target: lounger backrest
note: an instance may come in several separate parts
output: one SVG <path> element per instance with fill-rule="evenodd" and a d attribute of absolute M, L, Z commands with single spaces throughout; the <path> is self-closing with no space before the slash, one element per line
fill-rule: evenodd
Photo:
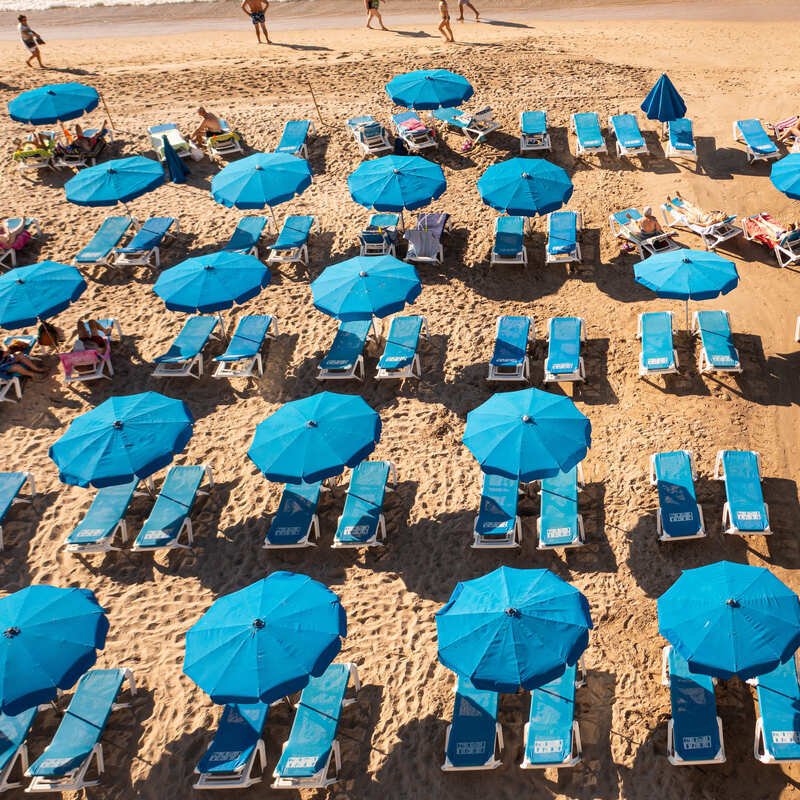
<path fill-rule="evenodd" d="M 674 743 L 676 754 L 685 761 L 709 761 L 717 757 L 721 746 L 717 719 L 716 702 L 713 683 L 711 676 L 695 674 L 690 671 L 688 663 L 672 646 L 669 653 L 669 667 L 670 695 L 674 725 Z"/>
<path fill-rule="evenodd" d="M 392 120 L 398 127 L 405 123 L 407 123 L 411 121 L 418 122 L 422 125 L 421 119 L 420 118 L 416 111 L 410 110 L 409 111 L 401 112 L 392 116 Z"/>
<path fill-rule="evenodd" d="M 648 312 L 641 315 L 642 362 L 645 368 L 653 370 L 665 369 L 674 364 L 674 350 L 672 316 L 670 312 Z"/>
<path fill-rule="evenodd" d="M 151 126 L 147 131 L 152 135 L 161 135 L 166 134 L 173 131 L 177 131 L 179 129 L 175 123 L 165 123 L 160 125 Z"/>
<path fill-rule="evenodd" d="M 198 315 L 186 320 L 183 327 L 166 354 L 158 359 L 164 361 L 170 360 L 179 361 L 192 359 L 203 350 L 208 340 L 218 323 L 218 317 Z"/>
<path fill-rule="evenodd" d="M 574 317 L 556 317 L 549 320 L 549 340 L 547 364 L 547 370 L 552 373 L 572 373 L 578 370 L 580 361 L 580 356 L 582 325 L 582 319 Z"/>
<path fill-rule="evenodd" d="M 496 219 L 495 228 L 495 236 L 494 251 L 499 255 L 506 256 L 515 256 L 522 250 L 524 241 L 524 229 L 525 221 L 523 217 L 517 216 L 501 216 Z"/>
<path fill-rule="evenodd" d="M 787 232 L 780 240 L 780 245 L 784 246 L 795 243 L 800 242 L 800 228 Z"/>
<path fill-rule="evenodd" d="M 381 124 L 376 122 L 375 122 L 361 126 L 358 130 L 361 137 L 364 142 L 368 143 L 375 140 L 382 140 L 385 134 L 385 130 Z"/>
<path fill-rule="evenodd" d="M 495 536 L 504 537 L 514 530 L 517 514 L 519 487 L 519 481 L 501 476 L 484 474 L 481 497 L 478 516 L 475 527 L 475 531 L 478 535 L 489 537 Z"/>
<path fill-rule="evenodd" d="M 567 667 L 562 676 L 533 691 L 531 695 L 528 736 L 526 744 L 526 759 L 534 765 L 550 764 L 558 765 L 570 759 L 573 747 L 572 743 L 575 699 L 576 666 Z"/>
<path fill-rule="evenodd" d="M 84 518 L 72 532 L 69 537 L 69 543 L 90 543 L 101 541 L 112 534 L 117 524 L 124 518 L 139 482 L 138 477 L 129 482 L 100 489 L 93 500 Z"/>
<path fill-rule="evenodd" d="M 313 518 L 317 511 L 322 482 L 314 483 L 286 484 L 276 514 L 271 523 L 266 538 L 267 543 L 277 545 L 297 544 L 307 535 Z"/>
<path fill-rule="evenodd" d="M 76 262 L 93 262 L 104 259 L 117 245 L 125 234 L 132 223 L 130 216 L 112 216 L 105 219 L 90 241 L 80 252 L 76 257 Z"/>
<path fill-rule="evenodd" d="M 629 208 L 613 214 L 613 218 L 620 226 L 624 227 L 629 226 L 633 222 L 637 222 L 642 219 L 642 215 L 636 208 Z"/>
<path fill-rule="evenodd" d="M 547 129 L 547 119 L 546 112 L 542 110 L 535 111 L 526 111 L 521 114 L 521 130 L 523 134 L 533 136 L 546 134 Z"/>
<path fill-rule="evenodd" d="M 0 473 L 0 521 L 1 523 L 13 503 L 22 487 L 27 479 L 26 473 L 12 472 Z"/>
<path fill-rule="evenodd" d="M 548 236 L 547 249 L 550 254 L 568 254 L 575 251 L 577 242 L 577 213 L 573 211 L 559 211 L 548 214 Z"/>
<path fill-rule="evenodd" d="M 763 498 L 758 458 L 756 452 L 727 450 L 722 452 L 726 492 L 731 514 L 731 521 L 739 531 L 763 531 L 768 526 L 767 513 Z"/>
<path fill-rule="evenodd" d="M 340 715 L 349 680 L 349 669 L 347 665 L 334 663 L 330 665 L 322 676 L 312 679 L 302 693 L 288 741 L 276 768 L 276 774 L 286 778 L 310 778 L 322 769 L 326 764 L 335 739 Z"/>
<path fill-rule="evenodd" d="M 122 248 L 123 252 L 134 252 L 147 251 L 159 246 L 162 241 L 175 221 L 173 217 L 155 217 L 148 219 L 136 233 L 127 246 Z"/>
<path fill-rule="evenodd" d="M 435 258 L 439 252 L 440 246 L 440 240 L 435 234 L 424 230 L 414 229 L 406 230 L 403 237 L 408 241 L 410 246 L 408 257 L 427 258 Z"/>
<path fill-rule="evenodd" d="M 695 147 L 693 132 L 693 125 L 691 120 L 686 118 L 682 118 L 668 123 L 669 131 L 669 138 L 672 145 L 675 149 L 684 150 L 693 150 Z"/>
<path fill-rule="evenodd" d="M 573 118 L 576 135 L 583 147 L 596 147 L 600 146 L 604 143 L 598 114 L 595 112 L 584 112 L 574 114 Z"/>
<path fill-rule="evenodd" d="M 240 772 L 247 764 L 261 736 L 269 711 L 269 704 L 263 703 L 233 704 L 225 706 L 216 731 L 210 746 L 197 765 L 197 772 L 204 774 L 230 774 Z"/>
<path fill-rule="evenodd" d="M 324 370 L 345 369 L 352 367 L 363 352 L 372 326 L 372 320 L 357 320 L 341 322 L 333 342 L 328 352 L 320 363 L 320 368 Z"/>
<path fill-rule="evenodd" d="M 526 356 L 530 331 L 530 318 L 526 316 L 511 316 L 507 315 L 501 317 L 499 321 L 491 364 L 500 367 L 508 367 L 517 366 L 523 363 Z"/>
<path fill-rule="evenodd" d="M 372 115 L 363 115 L 348 119 L 347 125 L 352 128 L 357 128 L 361 127 L 366 124 L 370 124 L 376 121 Z"/>
<path fill-rule="evenodd" d="M 566 472 L 561 472 L 556 476 L 543 479 L 541 483 L 541 500 L 540 539 L 542 545 L 550 546 L 573 544 L 579 538 L 578 518 L 578 465 Z"/>
<path fill-rule="evenodd" d="M 224 354 L 216 359 L 222 361 L 236 361 L 254 357 L 260 350 L 273 318 L 269 315 L 249 315 L 240 318 L 234 333 Z"/>
<path fill-rule="evenodd" d="M 396 229 L 400 222 L 399 214 L 391 212 L 378 212 L 371 215 L 368 222 L 368 226 L 373 228 L 388 229 Z"/>
<path fill-rule="evenodd" d="M 101 738 L 124 678 L 124 669 L 92 669 L 80 679 L 70 703 L 51 742 L 43 753 L 29 769 L 27 774 L 34 776 L 62 776 L 77 768 L 89 755 Z"/>
<path fill-rule="evenodd" d="M 800 760 L 800 688 L 798 684 L 798 675 L 794 656 L 774 670 L 758 677 L 757 688 L 759 710 L 763 723 L 765 748 L 776 760 Z"/>
<path fill-rule="evenodd" d="M 363 461 L 353 471 L 336 537 L 341 540 L 354 541 L 368 541 L 374 537 L 381 515 L 386 486 L 390 470 L 390 463 L 381 461 Z"/>
<path fill-rule="evenodd" d="M 630 114 L 612 115 L 611 121 L 616 137 L 624 147 L 642 147 L 645 143 L 636 118 Z"/>
<path fill-rule="evenodd" d="M 686 450 L 657 453 L 654 457 L 654 467 L 663 529 L 668 537 L 694 536 L 701 528 L 700 513 L 695 492 L 691 456 Z"/>
<path fill-rule="evenodd" d="M 309 120 L 290 120 L 285 123 L 281 138 L 275 152 L 284 152 L 293 154 L 299 151 L 307 138 L 311 124 Z"/>
<path fill-rule="evenodd" d="M 459 108 L 439 108 L 432 111 L 433 116 L 441 121 L 459 128 L 466 128 L 471 121 L 472 117 Z"/>
<path fill-rule="evenodd" d="M 446 213 L 421 213 L 416 216 L 415 227 L 418 230 L 426 231 L 434 235 L 439 240 L 444 232 L 450 215 Z"/>
<path fill-rule="evenodd" d="M 769 153 L 777 151 L 777 146 L 770 138 L 760 120 L 756 119 L 737 120 L 736 125 L 747 145 L 754 151 L 760 153 Z"/>
<path fill-rule="evenodd" d="M 399 316 L 393 318 L 386 340 L 386 344 L 378 366 L 385 369 L 399 369 L 411 363 L 417 351 L 423 323 L 423 318 L 419 316 Z"/>
<path fill-rule="evenodd" d="M 447 743 L 446 758 L 455 768 L 473 768 L 482 766 L 491 760 L 494 756 L 497 727 L 498 693 L 476 689 L 466 676 L 458 676 L 456 687 L 451 729 Z"/>
<path fill-rule="evenodd" d="M 267 218 L 259 216 L 248 216 L 240 219 L 228 243 L 224 246 L 223 250 L 228 251 L 246 251 L 257 245 L 264 229 L 267 223 Z"/>
<path fill-rule="evenodd" d="M 733 339 L 727 313 L 719 310 L 697 312 L 697 318 L 703 346 L 712 365 L 716 367 L 725 367 L 736 366 L 739 362 L 738 354 L 733 344 Z"/>
<path fill-rule="evenodd" d="M 310 215 L 290 215 L 284 222 L 277 240 L 272 246 L 272 250 L 292 250 L 300 247 L 306 243 L 315 218 Z"/>
<path fill-rule="evenodd" d="M 12 716 L 4 713 L 0 714 L 0 774 L 2 774 L 16 754 L 20 746 L 24 743 L 39 708 L 35 706 L 16 715 Z"/>
<path fill-rule="evenodd" d="M 169 471 L 151 512 L 146 520 L 136 541 L 138 547 L 158 547 L 170 542 L 178 535 L 183 522 L 190 513 L 205 473 L 205 468 L 201 466 L 174 466 Z"/>

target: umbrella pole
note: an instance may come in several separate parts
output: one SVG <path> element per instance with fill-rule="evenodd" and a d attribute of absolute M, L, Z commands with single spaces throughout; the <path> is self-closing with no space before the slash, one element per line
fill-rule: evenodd
<path fill-rule="evenodd" d="M 322 115 L 315 96 L 312 85 L 309 78 L 306 78 L 312 99 L 320 121 L 320 126 L 326 127 L 326 126 L 323 120 Z"/>
<path fill-rule="evenodd" d="M 115 126 L 109 109 L 102 93 L 99 93 L 99 96 L 110 125 L 112 133 L 116 133 Z"/>
<path fill-rule="evenodd" d="M 688 333 L 689 331 L 689 304 L 688 297 L 685 303 L 685 307 L 686 329 Z"/>
<path fill-rule="evenodd" d="M 274 228 L 276 234 L 279 232 L 276 218 L 272 206 L 268 206 L 272 220 Z"/>

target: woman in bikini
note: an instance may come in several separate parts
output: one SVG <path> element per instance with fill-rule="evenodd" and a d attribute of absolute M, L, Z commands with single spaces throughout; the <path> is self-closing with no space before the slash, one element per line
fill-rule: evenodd
<path fill-rule="evenodd" d="M 438 28 L 443 37 L 446 42 L 455 42 L 450 24 L 450 18 L 449 9 L 447 4 L 447 0 L 440 0 L 439 5 L 439 9 L 441 17 L 441 21 Z"/>

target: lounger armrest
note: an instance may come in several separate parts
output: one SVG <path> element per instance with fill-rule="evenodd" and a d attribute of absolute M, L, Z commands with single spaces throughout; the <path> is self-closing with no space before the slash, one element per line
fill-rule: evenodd
<path fill-rule="evenodd" d="M 720 449 L 715 456 L 714 471 L 713 476 L 714 480 L 725 480 L 724 462 L 723 458 L 724 450 Z"/>
<path fill-rule="evenodd" d="M 662 651 L 662 656 L 661 683 L 665 686 L 670 686 L 669 667 L 669 656 L 673 645 L 666 645 Z"/>
<path fill-rule="evenodd" d="M 392 490 L 397 487 L 398 483 L 398 475 L 396 466 L 393 462 L 389 461 L 389 479 L 386 487 Z M 388 485 L 391 482 L 391 486 Z"/>

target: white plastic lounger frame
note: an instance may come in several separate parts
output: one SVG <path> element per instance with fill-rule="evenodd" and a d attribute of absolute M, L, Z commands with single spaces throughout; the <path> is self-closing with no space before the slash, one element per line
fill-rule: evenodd
<path fill-rule="evenodd" d="M 611 115 L 608 119 L 607 128 L 615 140 L 617 157 L 625 157 L 629 158 L 632 156 L 642 159 L 642 156 L 650 155 L 650 153 L 643 135 L 642 136 L 642 144 L 637 147 L 626 147 L 617 136 L 615 127 L 612 123 L 612 116 L 627 116 L 622 113 L 618 115 Z M 635 115 L 629 115 L 634 117 L 635 121 Z"/>
<path fill-rule="evenodd" d="M 349 368 L 343 370 L 319 369 L 317 380 L 342 380 L 355 379 L 359 381 L 363 381 L 365 376 L 364 353 L 372 346 L 376 345 L 381 340 L 381 332 L 378 321 L 373 317 L 368 335 L 365 342 L 363 351 Z"/>
<path fill-rule="evenodd" d="M 200 380 L 204 373 L 204 353 L 207 342 L 192 358 L 177 362 L 171 362 L 157 363 L 152 375 L 156 377 L 192 377 Z M 221 339 L 214 328 L 207 339 Z M 220 317 L 220 324 L 224 323 Z"/>
<path fill-rule="evenodd" d="M 794 337 L 794 341 L 796 342 L 800 342 L 800 316 L 798 316 L 796 322 Z"/>
<path fill-rule="evenodd" d="M 698 369 L 701 374 L 716 372 L 742 373 L 743 369 L 740 358 L 736 349 L 737 357 L 737 363 L 731 366 L 725 366 L 713 365 L 710 360 L 701 339 L 701 343 Z M 693 312 L 692 319 L 691 332 L 699 338 L 701 334 L 699 322 L 698 312 Z M 726 310 L 722 310 L 728 321 L 728 326 L 731 331 L 731 337 L 733 336 L 732 329 L 730 325 L 730 313 Z"/>
<path fill-rule="evenodd" d="M 28 217 L 23 220 L 22 228 L 28 230 L 31 239 L 37 239 L 41 237 L 41 230 L 37 218 Z M 6 266 L 5 262 L 9 260 L 12 267 L 17 266 L 17 251 L 12 247 L 5 249 L 0 247 L 0 269 Z"/>
<path fill-rule="evenodd" d="M 22 780 L 12 780 L 11 777 L 14 773 L 17 764 L 19 764 L 21 777 L 23 777 L 29 766 L 29 759 L 27 742 L 23 742 L 18 748 L 0 775 L 0 794 L 11 789 L 22 787 Z"/>
<path fill-rule="evenodd" d="M 544 383 L 555 382 L 578 382 L 586 380 L 584 359 L 582 355 L 579 358 L 579 362 L 577 370 L 574 373 L 554 374 L 547 371 L 545 359 L 545 374 L 543 380 Z M 581 345 L 587 341 L 586 328 L 585 322 L 582 318 L 578 318 L 580 321 L 580 339 Z M 547 338 L 549 343 L 552 321 L 557 318 L 551 318 L 548 320 L 547 333 Z"/>
<path fill-rule="evenodd" d="M 0 379 L 0 402 L 19 402 L 22 398 L 22 385 L 19 376 L 15 376 L 13 377 Z M 13 390 L 15 397 L 10 397 L 9 393 Z"/>
<path fill-rule="evenodd" d="M 748 165 L 756 161 L 763 160 L 768 161 L 772 159 L 778 159 L 782 156 L 780 150 L 776 148 L 774 151 L 766 153 L 760 153 L 752 148 L 741 133 L 739 127 L 739 123 L 746 120 L 737 120 L 732 123 L 732 134 L 734 141 L 745 145 Z"/>
<path fill-rule="evenodd" d="M 372 117 L 369 121 L 365 120 L 354 124 L 347 122 L 347 127 L 359 148 L 364 156 L 374 155 L 392 150 L 392 146 L 390 142 L 385 127 Z M 371 125 L 380 125 L 381 129 L 380 135 L 367 138 L 362 136 L 362 129 Z"/>
<path fill-rule="evenodd" d="M 773 533 L 769 523 L 769 506 L 764 501 L 764 508 L 766 516 L 766 525 L 764 529 L 757 531 L 742 531 L 734 526 L 729 503 L 727 499 L 723 506 L 722 519 L 722 527 L 725 533 L 739 535 L 769 535 Z M 724 481 L 725 477 L 723 456 L 724 450 L 719 450 L 716 455 L 713 478 L 716 480 Z M 758 471 L 759 481 L 761 480 L 761 459 L 759 451 L 751 451 L 755 454 Z"/>
<path fill-rule="evenodd" d="M 674 364 L 664 369 L 653 367 L 646 367 L 644 363 L 644 351 L 640 352 L 639 363 L 639 373 L 640 377 L 659 375 L 675 374 L 679 374 L 679 362 L 677 350 L 673 347 L 673 358 Z M 645 312 L 641 312 L 637 318 L 637 329 L 636 338 L 641 341 L 643 336 L 642 327 L 642 319 Z M 671 325 L 673 317 L 672 311 L 663 312 L 669 314 Z M 675 331 L 673 325 L 672 330 L 674 338 Z"/>
<path fill-rule="evenodd" d="M 266 750 L 264 740 L 260 737 L 247 761 L 237 773 L 225 775 L 201 774 L 191 788 L 198 790 L 214 790 L 248 788 L 262 781 L 261 775 L 267 767 Z"/>
<path fill-rule="evenodd" d="M 659 541 L 670 542 L 702 538 L 707 537 L 702 506 L 697 501 L 697 506 L 700 519 L 700 528 L 696 534 L 677 537 L 672 537 L 665 534 L 662 521 L 662 513 L 660 505 L 658 506 L 656 519 L 657 531 Z M 659 483 L 656 475 L 655 462 L 657 454 L 655 453 L 651 455 L 649 463 L 649 481 L 651 485 L 655 486 Z M 691 466 L 691 476 L 693 481 L 697 481 L 697 473 L 692 452 L 687 450 Z"/>
<path fill-rule="evenodd" d="M 18 491 L 11 504 L 12 506 L 19 503 L 31 504 L 36 495 L 35 481 L 32 473 L 28 471 L 21 473 L 26 476 L 26 482 L 28 483 L 30 494 L 25 497 L 20 497 Z M 3 526 L 0 522 L 0 551 L 4 550 L 4 535 Z M 19 491 L 26 485 L 24 481 Z"/>
<path fill-rule="evenodd" d="M 263 360 L 261 349 L 251 358 L 245 357 L 237 361 L 220 361 L 213 374 L 213 378 L 251 378 L 255 370 L 259 377 L 263 376 Z M 280 335 L 277 318 L 272 316 L 263 340 L 274 339 Z"/>

